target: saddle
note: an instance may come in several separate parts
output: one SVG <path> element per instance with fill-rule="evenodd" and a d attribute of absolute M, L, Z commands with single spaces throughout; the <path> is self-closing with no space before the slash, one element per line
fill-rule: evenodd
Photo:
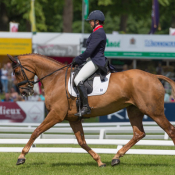
<path fill-rule="evenodd" d="M 105 77 L 107 76 L 102 75 L 99 69 L 97 71 L 84 81 L 84 84 L 87 90 L 87 94 L 91 94 L 93 90 L 93 82 L 95 77 L 100 77 L 101 81 L 101 82 L 105 81 Z M 87 63 L 85 63 L 79 66 L 74 68 L 73 72 L 74 74 L 72 82 L 73 80 L 73 88 L 77 95 L 78 92 L 75 83 L 74 85 L 74 80 L 76 76 L 84 65 L 85 64 Z M 106 57 L 106 65 L 105 65 L 107 72 L 107 74 L 117 72 L 117 70 L 111 65 L 110 65 L 108 60 Z"/>
<path fill-rule="evenodd" d="M 106 64 L 106 69 L 108 73 L 104 77 L 99 68 L 97 71 L 84 81 L 84 85 L 87 91 L 87 95 L 91 95 L 90 96 L 96 92 L 95 96 L 96 95 L 100 95 L 106 92 L 108 86 L 110 75 L 110 73 L 116 72 L 115 68 L 110 65 L 107 59 Z M 78 112 L 82 106 L 82 103 L 80 99 L 79 93 L 76 86 L 74 82 L 74 80 L 76 76 L 84 65 L 83 63 L 81 66 L 75 67 L 71 74 L 68 85 L 68 91 L 70 87 L 70 91 L 72 85 L 72 88 L 76 94 L 75 94 L 77 97 L 76 103 L 77 109 Z M 100 82 L 100 87 L 98 86 L 95 86 L 96 88 L 94 92 L 93 90 L 93 84 L 97 82 L 96 80 L 94 83 L 94 79 L 98 80 L 99 84 Z M 97 87 L 98 87 L 98 91 L 97 92 Z M 68 92 L 72 95 L 72 93 Z"/>
<path fill-rule="evenodd" d="M 100 73 L 97 69 L 97 71 L 84 81 L 84 84 L 86 88 L 87 92 L 87 94 L 88 94 L 92 93 L 93 89 L 93 82 L 95 77 L 100 76 Z M 73 71 L 74 75 L 73 76 L 72 82 L 74 82 L 74 80 L 76 76 L 79 72 L 83 66 L 82 64 L 81 66 L 75 67 Z M 75 84 L 75 83 L 73 83 L 73 87 L 73 88 L 77 95 L 78 92 Z"/>

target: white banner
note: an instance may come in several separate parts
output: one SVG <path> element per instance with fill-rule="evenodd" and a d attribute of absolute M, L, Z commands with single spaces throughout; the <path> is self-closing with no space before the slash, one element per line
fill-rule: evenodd
<path fill-rule="evenodd" d="M 3 123 L 21 122 L 22 123 L 41 123 L 44 119 L 45 113 L 44 102 L 40 101 L 42 102 L 0 102 L 0 122 Z"/>
<path fill-rule="evenodd" d="M 123 58 L 143 58 L 147 58 L 162 59 L 160 58 L 166 59 L 166 58 L 170 59 L 174 59 L 175 57 L 175 37 L 174 37 L 167 35 L 142 35 L 118 34 L 107 34 L 107 41 L 105 51 L 105 56 L 111 58 Z M 88 38 L 89 34 L 84 34 L 83 36 L 83 40 Z M 82 53 L 85 49 L 83 46 L 82 51 Z M 174 33 L 175 35 L 175 30 Z"/>

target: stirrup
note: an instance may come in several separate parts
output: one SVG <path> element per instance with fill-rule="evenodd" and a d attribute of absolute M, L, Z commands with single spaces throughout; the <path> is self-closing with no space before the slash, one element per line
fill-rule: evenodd
<path fill-rule="evenodd" d="M 83 117 L 83 115 L 90 114 L 91 114 L 91 108 L 88 106 L 84 106 L 78 113 L 74 114 L 76 116 Z"/>

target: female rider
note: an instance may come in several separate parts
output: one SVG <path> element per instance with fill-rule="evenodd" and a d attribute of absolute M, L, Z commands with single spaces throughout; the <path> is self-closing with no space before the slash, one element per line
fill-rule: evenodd
<path fill-rule="evenodd" d="M 105 47 L 106 43 L 106 35 L 104 31 L 103 26 L 105 18 L 104 14 L 99 10 L 95 10 L 90 13 L 88 18 L 87 20 L 90 24 L 93 29 L 93 31 L 87 40 L 86 45 L 86 49 L 83 53 L 78 56 L 74 58 L 72 63 L 74 66 L 78 64 L 79 65 L 86 63 L 79 72 L 75 78 L 74 81 L 75 85 L 76 85 L 79 92 L 81 101 L 83 105 L 82 104 L 82 109 L 76 114 L 74 115 L 78 116 L 82 116 L 86 114 L 90 114 L 91 113 L 91 109 L 89 106 L 88 102 L 87 91 L 84 85 L 84 81 L 94 73 L 95 73 L 97 69 L 100 69 L 100 71 L 103 75 L 107 73 L 105 65 L 106 65 L 106 60 L 104 54 Z M 90 56 L 90 59 L 86 62 L 86 59 L 89 58 Z"/>

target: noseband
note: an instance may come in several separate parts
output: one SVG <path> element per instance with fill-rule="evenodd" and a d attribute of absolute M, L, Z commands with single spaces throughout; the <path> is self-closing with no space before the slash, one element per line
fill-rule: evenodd
<path fill-rule="evenodd" d="M 17 84 L 18 87 L 22 89 L 26 89 L 29 90 L 34 87 L 32 86 L 37 83 L 47 77 L 60 70 L 61 70 L 66 67 L 69 67 L 72 63 L 69 64 L 61 68 L 56 70 L 49 74 L 43 77 L 37 81 L 30 81 L 27 76 L 24 70 L 24 69 L 34 74 L 35 76 L 36 74 L 22 65 L 19 60 L 17 56 L 15 58 L 17 62 L 18 63 L 14 65 L 13 63 L 12 66 L 14 70 L 18 67 L 22 68 L 21 69 L 22 74 L 24 78 L 24 81 L 21 82 Z M 19 87 L 25 84 L 27 83 L 27 87 Z"/>

